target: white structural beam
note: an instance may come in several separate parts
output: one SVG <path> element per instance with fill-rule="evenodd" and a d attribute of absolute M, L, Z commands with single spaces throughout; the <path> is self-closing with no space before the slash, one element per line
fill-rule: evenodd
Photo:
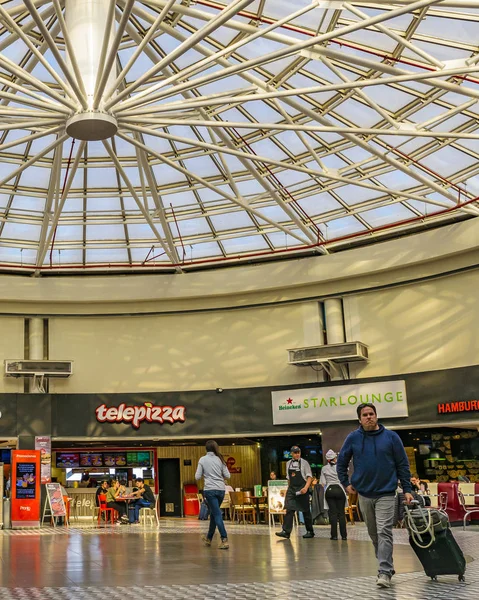
<path fill-rule="evenodd" d="M 115 73 L 112 69 L 115 64 L 117 53 L 133 7 L 134 0 L 127 0 L 122 16 L 118 24 L 118 27 L 109 46 L 107 46 L 108 49 L 104 64 L 100 63 L 98 66 L 98 75 L 95 88 L 95 93 L 93 101 L 93 110 L 97 110 L 101 101 L 107 84 L 112 85 Z M 104 40 L 108 40 L 108 31 L 105 31 Z M 112 21 L 113 23 L 114 12 L 112 10 Z"/>
<path fill-rule="evenodd" d="M 215 151 L 219 153 L 229 154 L 238 158 L 248 159 L 253 163 L 260 163 L 269 164 L 286 170 L 290 170 L 304 173 L 311 176 L 337 181 L 376 191 L 387 193 L 392 193 L 388 188 L 352 178 L 342 177 L 332 171 L 320 171 L 294 163 L 287 163 L 264 156 L 245 152 L 229 147 L 220 146 L 213 143 L 206 143 L 198 140 L 194 141 L 190 139 L 149 128 L 137 126 L 133 124 L 123 124 L 124 128 L 131 131 L 153 136 L 186 144 L 194 144 L 199 147 Z M 394 195 L 399 195 L 405 198 L 433 204 L 445 208 L 451 207 L 450 203 L 442 202 L 424 197 L 419 195 L 399 190 L 394 190 Z"/>
<path fill-rule="evenodd" d="M 288 228 L 266 217 L 260 212 L 249 205 L 242 202 L 237 198 L 225 192 L 221 188 L 214 186 L 204 179 L 182 167 L 159 153 L 146 147 L 135 139 L 124 134 L 120 131 L 118 136 L 136 146 L 148 152 L 174 169 L 196 181 L 206 188 L 210 189 L 233 204 L 238 206 L 251 212 L 261 219 L 290 235 L 305 245 L 309 245 L 310 241 L 306 238 L 300 235 Z"/>
<path fill-rule="evenodd" d="M 148 210 L 143 205 L 127 175 L 111 146 L 107 140 L 103 140 L 102 142 L 115 167 L 128 189 L 131 195 L 156 238 L 160 243 L 163 249 L 168 256 L 173 266 L 180 267 L 176 264 L 174 262 L 175 259 L 168 246 L 165 242 Z"/>
<path fill-rule="evenodd" d="M 198 43 L 244 8 L 255 0 L 233 0 L 233 2 L 229 5 L 194 34 L 186 39 L 176 48 L 165 57 L 152 67 L 143 75 L 139 77 L 136 81 L 125 90 L 121 92 L 114 98 L 105 103 L 105 110 L 111 109 L 111 108 L 149 80 L 160 71 L 169 65 L 175 60 L 185 53 L 189 49 L 194 47 Z M 431 1 L 429 0 L 420 0 L 423 1 Z M 139 96 L 144 92 L 140 92 Z"/>
<path fill-rule="evenodd" d="M 57 228 L 62 211 L 78 169 L 86 143 L 82 141 L 80 144 L 71 168 L 68 174 L 68 178 L 65 184 L 60 198 L 53 215 L 48 234 L 45 239 L 42 247 L 39 248 L 37 255 L 37 261 L 36 265 L 39 269 L 44 263 L 47 251 L 51 244 Z M 61 144 L 65 139 L 60 138 Z"/>
<path fill-rule="evenodd" d="M 41 16 L 38 12 L 32 0 L 23 0 L 26 6 L 29 10 L 38 27 L 49 47 L 58 65 L 72 89 L 77 100 L 85 111 L 88 108 L 85 96 L 82 91 L 75 77 L 75 75 L 65 61 L 50 33 L 47 28 Z"/>
<path fill-rule="evenodd" d="M 10 180 L 17 175 L 22 173 L 27 168 L 35 163 L 41 158 L 53 150 L 67 139 L 68 137 L 65 133 L 57 139 L 51 143 L 38 153 L 32 157 L 24 163 L 0 180 L 0 187 L 1 187 Z"/>

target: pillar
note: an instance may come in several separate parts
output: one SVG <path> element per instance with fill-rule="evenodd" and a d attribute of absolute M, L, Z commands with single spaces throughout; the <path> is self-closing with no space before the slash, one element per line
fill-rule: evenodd
<path fill-rule="evenodd" d="M 343 306 L 341 298 L 332 298 L 324 301 L 324 305 L 326 328 L 327 344 L 334 344 L 345 342 L 344 322 L 343 313 Z M 342 372 L 337 367 L 333 366 L 330 372 L 330 376 L 331 380 L 343 380 Z"/>
<path fill-rule="evenodd" d="M 110 1 L 104 0 L 65 0 L 65 19 L 68 33 L 76 60 L 80 71 L 87 96 L 89 109 L 92 107 L 103 42 L 109 9 Z M 116 78 L 116 67 L 114 66 L 110 72 L 106 90 L 111 88 Z M 114 29 L 114 24 L 109 36 L 111 40 Z"/>
<path fill-rule="evenodd" d="M 29 319 L 29 360 L 43 360 L 44 354 L 44 339 L 43 334 L 44 326 L 43 319 L 37 317 Z M 31 378 L 29 388 L 30 393 L 42 393 L 38 386 L 38 382 L 33 378 Z"/>

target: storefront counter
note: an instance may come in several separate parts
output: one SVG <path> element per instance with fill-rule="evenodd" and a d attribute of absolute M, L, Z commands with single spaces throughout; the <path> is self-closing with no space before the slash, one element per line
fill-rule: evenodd
<path fill-rule="evenodd" d="M 92 517 L 94 510 L 93 510 L 96 505 L 96 488 L 67 488 L 66 490 L 68 497 L 72 498 L 70 504 L 71 517 Z"/>

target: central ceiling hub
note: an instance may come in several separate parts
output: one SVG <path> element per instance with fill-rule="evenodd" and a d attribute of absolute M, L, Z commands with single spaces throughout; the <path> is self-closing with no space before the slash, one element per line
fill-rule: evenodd
<path fill-rule="evenodd" d="M 104 140 L 110 138 L 116 134 L 118 130 L 118 124 L 115 118 L 104 113 L 96 112 L 84 112 L 73 116 L 67 121 L 66 128 L 67 134 L 76 139 L 84 141 L 95 141 Z"/>

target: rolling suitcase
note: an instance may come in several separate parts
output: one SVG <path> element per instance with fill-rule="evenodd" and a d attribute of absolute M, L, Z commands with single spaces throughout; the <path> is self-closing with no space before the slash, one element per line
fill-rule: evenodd
<path fill-rule="evenodd" d="M 427 576 L 436 581 L 438 575 L 457 575 L 460 582 L 465 580 L 464 574 L 466 567 L 465 558 L 450 529 L 447 515 L 441 511 L 434 509 L 428 509 L 417 507 L 417 503 L 411 503 L 413 508 L 405 504 L 405 521 L 409 534 L 409 540 L 410 544 L 421 563 Z"/>

